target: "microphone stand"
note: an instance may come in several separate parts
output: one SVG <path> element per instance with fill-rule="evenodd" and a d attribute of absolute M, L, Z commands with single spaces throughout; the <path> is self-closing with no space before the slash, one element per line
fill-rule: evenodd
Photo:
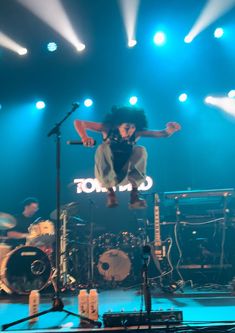
<path fill-rule="evenodd" d="M 60 233 L 61 229 L 61 223 L 60 214 L 61 210 L 60 195 L 61 190 L 60 185 L 60 175 L 61 153 L 61 134 L 60 127 L 64 122 L 80 105 L 77 103 L 73 103 L 71 109 L 64 118 L 51 129 L 47 136 L 49 137 L 55 134 L 56 138 L 56 213 L 57 211 L 56 218 L 56 247 L 56 278 L 55 283 L 53 283 L 54 290 L 54 294 L 52 307 L 47 310 L 40 312 L 35 314 L 7 324 L 2 325 L 2 331 L 3 331 L 12 326 L 29 320 L 43 315 L 48 313 L 57 311 L 64 312 L 68 315 L 72 315 L 88 322 L 94 326 L 101 327 L 101 322 L 92 320 L 88 318 L 74 313 L 65 309 L 63 302 L 60 296 L 60 278 L 61 280 L 60 271 L 60 263 L 61 251 L 60 247 L 61 243 L 61 237 Z"/>
<path fill-rule="evenodd" d="M 148 245 L 144 245 L 142 249 L 142 256 L 143 264 L 142 268 L 143 284 L 143 293 L 145 306 L 145 310 L 147 314 L 148 326 L 149 329 L 151 329 L 151 316 L 152 304 L 150 286 L 148 276 L 148 266 L 150 259 L 151 251 L 151 247 Z"/>

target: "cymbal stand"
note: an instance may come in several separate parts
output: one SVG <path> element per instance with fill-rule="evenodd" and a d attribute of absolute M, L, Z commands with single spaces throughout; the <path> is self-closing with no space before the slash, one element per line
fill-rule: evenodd
<path fill-rule="evenodd" d="M 68 241 L 67 240 L 68 233 L 67 233 L 68 213 L 66 209 L 65 208 L 62 212 L 61 217 L 62 222 L 61 229 L 60 251 L 61 254 L 60 259 L 60 269 L 62 284 L 62 291 L 66 290 L 67 288 L 69 289 L 70 284 L 72 284 L 76 282 L 76 280 L 68 273 L 67 246 Z"/>

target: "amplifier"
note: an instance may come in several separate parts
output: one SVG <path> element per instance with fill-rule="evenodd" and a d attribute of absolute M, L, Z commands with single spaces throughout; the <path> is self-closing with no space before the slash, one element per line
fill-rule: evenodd
<path fill-rule="evenodd" d="M 134 311 L 132 312 L 109 312 L 103 314 L 103 321 L 104 327 L 125 327 L 129 326 L 148 325 L 149 323 L 146 311 L 138 312 Z M 151 325 L 171 325 L 180 324 L 183 320 L 183 315 L 182 311 L 176 310 L 160 310 L 158 311 L 151 311 L 150 316 L 150 321 Z"/>

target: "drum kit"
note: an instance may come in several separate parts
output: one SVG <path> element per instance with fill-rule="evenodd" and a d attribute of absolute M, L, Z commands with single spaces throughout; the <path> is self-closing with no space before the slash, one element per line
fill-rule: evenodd
<path fill-rule="evenodd" d="M 141 234 L 135 235 L 131 232 L 123 231 L 117 234 L 111 233 L 103 233 L 96 237 L 93 237 L 94 226 L 93 223 L 86 223 L 79 217 L 71 214 L 77 213 L 73 203 L 62 206 L 60 220 L 61 218 L 60 259 L 60 269 L 62 290 L 78 288 L 82 286 L 93 287 L 91 286 L 109 287 L 119 285 L 125 285 L 126 281 L 130 280 L 134 282 L 140 268 L 136 267 L 136 263 L 140 262 L 141 250 L 143 243 L 143 238 Z M 7 243 L 8 237 L 0 237 L 0 289 L 9 294 L 29 294 L 33 289 L 41 290 L 51 284 L 56 273 L 53 263 L 53 244 L 55 240 L 55 230 L 54 223 L 49 220 L 37 220 L 28 228 L 29 234 L 25 244 L 12 249 Z M 16 220 L 12 215 L 4 213 L 0 213 L 0 232 L 6 231 L 12 228 L 16 225 Z M 51 212 L 50 219 L 54 219 L 54 212 Z"/>
<path fill-rule="evenodd" d="M 94 248 L 95 256 L 96 279 L 99 285 L 109 287 L 114 287 L 118 285 L 126 285 L 131 280 L 132 284 L 136 282 L 136 280 L 140 274 L 141 251 L 143 243 L 142 235 L 135 235 L 132 233 L 127 231 L 123 231 L 116 235 L 112 233 L 105 233 L 94 240 L 95 246 Z"/>
<path fill-rule="evenodd" d="M 29 235 L 26 242 L 26 245 L 22 245 L 12 249 L 6 242 L 10 239 L 5 236 L 0 236 L 0 290 L 2 290 L 9 294 L 15 293 L 20 294 L 29 294 L 31 290 L 38 289 L 36 290 L 41 290 L 48 285 L 52 274 L 52 266 L 50 256 L 54 240 L 54 224 L 50 221 L 41 221 L 32 224 L 29 228 Z M 16 226 L 16 219 L 10 214 L 0 212 L 0 232 L 4 232 Z"/>

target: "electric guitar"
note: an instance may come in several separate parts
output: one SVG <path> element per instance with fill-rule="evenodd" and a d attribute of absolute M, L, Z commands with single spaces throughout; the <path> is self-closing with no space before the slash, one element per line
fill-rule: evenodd
<path fill-rule="evenodd" d="M 171 247 L 171 241 L 169 238 L 163 241 L 162 241 L 161 237 L 160 222 L 160 211 L 159 206 L 160 202 L 158 194 L 155 194 L 154 199 L 155 202 L 154 207 L 154 240 L 152 250 L 152 257 L 155 265 L 159 272 L 162 274 L 167 271 L 172 267 L 169 256 Z"/>

